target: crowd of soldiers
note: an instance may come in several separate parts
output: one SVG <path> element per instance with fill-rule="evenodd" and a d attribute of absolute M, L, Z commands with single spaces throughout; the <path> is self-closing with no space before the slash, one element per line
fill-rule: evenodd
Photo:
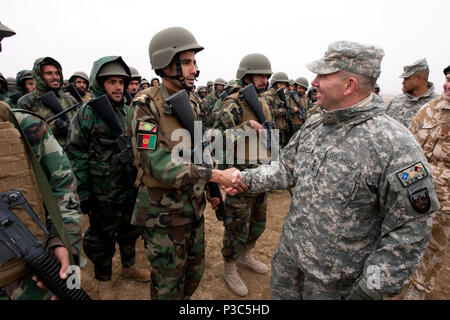
<path fill-rule="evenodd" d="M 69 237 L 69 245 L 61 241 L 64 231 L 54 231 L 47 245 L 62 263 L 61 277 L 68 277 L 62 270 L 72 262 L 84 266 L 81 248 L 93 264 L 99 299 L 110 300 L 118 297 L 112 283 L 112 259 L 118 244 L 122 264 L 121 275 L 139 281 L 150 282 L 150 299 L 189 299 L 198 287 L 205 268 L 204 210 L 207 200 L 224 224 L 222 255 L 224 261 L 223 278 L 230 290 L 238 296 L 247 296 L 248 290 L 238 271 L 239 265 L 260 274 L 266 274 L 270 268 L 254 257 L 251 252 L 266 226 L 268 191 L 288 189 L 293 198 L 280 241 L 272 260 L 271 295 L 272 299 L 380 299 L 397 295 L 405 288 L 407 299 L 422 299 L 433 290 L 434 282 L 448 247 L 449 223 L 448 180 L 450 68 L 445 68 L 446 83 L 441 98 L 428 80 L 429 68 L 425 58 L 403 68 L 403 93 L 384 106 L 377 83 L 384 51 L 375 46 L 343 41 L 330 44 L 326 56 L 306 66 L 318 76 L 310 83 L 304 76 L 291 80 L 285 72 L 273 72 L 270 60 L 262 53 L 252 53 L 243 57 L 232 80 L 216 79 L 196 88 L 194 83 L 199 74 L 195 55 L 204 49 L 189 30 L 179 27 L 163 29 L 152 37 L 149 48 L 150 63 L 157 76 L 149 82 L 119 56 L 106 56 L 95 61 L 89 77 L 84 71 L 75 72 L 65 84 L 60 63 L 51 57 L 37 58 L 32 69 L 19 71 L 15 79 L 0 77 L 0 106 L 13 112 L 45 171 Z M 232 129 L 257 132 L 257 145 L 267 149 L 252 159 L 249 145 L 230 162 L 215 165 L 177 162 L 172 158 L 179 141 L 173 141 L 174 130 L 188 127 L 184 123 L 191 117 L 202 122 L 203 128 L 215 128 L 235 145 L 243 138 Z M 22 270 L 0 284 L 11 299 L 43 299 L 52 296 L 37 278 Z M 265 143 L 267 128 L 278 129 L 280 156 L 267 165 L 271 150 Z M 135 265 L 135 245 L 139 236 L 143 237 L 152 272 Z M 89 228 L 81 234 L 80 213 L 89 215 Z M 0 24 L 0 38 L 15 35 L 12 30 Z M 242 93 L 256 91 L 254 102 Z M 378 270 L 375 286 L 372 275 L 374 265 Z M 51 228 L 52 217 L 42 218 Z"/>

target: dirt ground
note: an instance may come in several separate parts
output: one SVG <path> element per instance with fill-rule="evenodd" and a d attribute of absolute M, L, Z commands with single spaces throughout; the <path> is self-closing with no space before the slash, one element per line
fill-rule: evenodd
<path fill-rule="evenodd" d="M 205 271 L 199 287 L 191 299 L 198 300 L 270 300 L 269 282 L 270 278 L 270 271 L 264 275 L 256 274 L 246 269 L 239 268 L 239 274 L 248 287 L 249 293 L 247 297 L 243 298 L 236 296 L 229 290 L 222 277 L 223 263 L 220 251 L 222 244 L 223 227 L 221 222 L 217 221 L 214 213 L 208 203 L 205 215 L 206 261 Z M 277 191 L 269 193 L 268 204 L 267 227 L 253 251 L 254 257 L 269 265 L 280 236 L 284 219 L 289 209 L 291 199 L 288 191 Z M 119 254 L 117 249 L 113 261 L 113 285 L 116 290 L 118 300 L 149 300 L 149 283 L 141 283 L 119 276 L 121 263 Z M 438 279 L 435 292 L 429 299 L 438 299 L 445 300 L 450 299 L 450 255 L 447 255 L 445 264 Z M 81 269 L 81 278 L 82 286 L 93 299 L 97 298 L 96 282 L 94 278 L 92 262 L 88 261 L 87 265 Z M 139 239 L 136 246 L 137 254 L 137 264 L 142 267 L 150 268 L 144 249 L 143 240 Z M 83 216 L 83 230 L 87 229 L 88 223 L 87 216 Z"/>

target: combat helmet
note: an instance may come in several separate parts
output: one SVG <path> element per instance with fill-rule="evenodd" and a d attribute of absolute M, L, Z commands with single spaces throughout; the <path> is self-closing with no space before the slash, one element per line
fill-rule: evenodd
<path fill-rule="evenodd" d="M 257 53 L 253 53 L 245 56 L 241 61 L 236 75 L 236 79 L 241 80 L 248 74 L 267 74 L 269 79 L 273 73 L 271 69 L 271 64 L 268 58 L 262 54 Z"/>
<path fill-rule="evenodd" d="M 307 90 L 309 86 L 309 83 L 307 79 L 303 77 L 301 77 L 297 78 L 294 82 L 294 84 L 299 85 L 303 87 Z"/>
<path fill-rule="evenodd" d="M 226 81 L 222 78 L 218 78 L 214 81 L 214 85 L 218 85 L 217 84 L 225 86 L 226 85 Z"/>
<path fill-rule="evenodd" d="M 207 93 L 207 88 L 204 86 L 199 86 L 198 90 L 197 91 L 198 93 L 205 92 Z"/>
<path fill-rule="evenodd" d="M 278 82 L 282 82 L 287 84 L 288 86 L 289 84 L 289 79 L 287 74 L 283 72 L 275 72 L 272 77 L 270 86 L 272 87 Z"/>
<path fill-rule="evenodd" d="M 4 25 L 0 22 L 0 40 L 4 38 L 4 37 L 8 37 L 12 36 L 16 34 L 13 30 Z"/>
<path fill-rule="evenodd" d="M 137 69 L 131 66 L 129 66 L 129 67 L 131 74 L 131 80 L 136 80 L 140 81 L 141 79 L 141 77 Z"/>
<path fill-rule="evenodd" d="M 87 87 L 89 87 L 89 78 L 87 74 L 85 72 L 81 71 L 77 71 L 68 79 L 69 83 L 73 83 L 74 82 L 76 77 L 79 77 L 83 79 L 87 82 Z"/>
<path fill-rule="evenodd" d="M 153 70 L 161 69 L 168 66 L 175 56 L 177 54 L 184 51 L 191 50 L 195 51 L 196 53 L 204 49 L 203 47 L 199 45 L 191 32 L 181 27 L 172 27 L 163 30 L 155 34 L 151 40 L 149 46 L 149 52 L 150 62 Z"/>
<path fill-rule="evenodd" d="M 114 60 L 105 63 L 100 67 L 96 76 L 97 81 L 102 82 L 109 76 L 122 76 L 124 80 L 125 87 L 127 87 L 131 78 L 131 74 L 130 70 L 128 66 L 121 57 L 117 57 L 113 56 Z"/>

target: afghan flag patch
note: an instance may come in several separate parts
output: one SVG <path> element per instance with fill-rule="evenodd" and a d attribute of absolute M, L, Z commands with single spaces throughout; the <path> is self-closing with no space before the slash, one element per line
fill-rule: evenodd
<path fill-rule="evenodd" d="M 142 133 L 138 133 L 137 136 L 137 148 L 140 149 L 151 150 L 155 150 L 157 141 L 157 136 L 156 134 Z"/>
<path fill-rule="evenodd" d="M 425 168 L 422 162 L 419 162 L 414 165 L 397 172 L 397 176 L 404 187 L 408 186 L 428 176 L 428 173 Z"/>

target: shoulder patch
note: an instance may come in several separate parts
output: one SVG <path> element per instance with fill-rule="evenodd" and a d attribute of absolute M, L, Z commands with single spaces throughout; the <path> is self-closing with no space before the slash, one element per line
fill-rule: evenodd
<path fill-rule="evenodd" d="M 403 186 L 406 187 L 418 181 L 419 181 L 428 176 L 428 173 L 425 168 L 422 162 L 419 162 L 403 170 L 396 173 L 396 175 L 400 181 Z"/>
<path fill-rule="evenodd" d="M 150 150 L 154 150 L 156 149 L 158 126 L 152 123 L 144 121 L 138 120 L 137 123 L 136 133 L 137 145 L 136 147 L 139 149 Z"/>

